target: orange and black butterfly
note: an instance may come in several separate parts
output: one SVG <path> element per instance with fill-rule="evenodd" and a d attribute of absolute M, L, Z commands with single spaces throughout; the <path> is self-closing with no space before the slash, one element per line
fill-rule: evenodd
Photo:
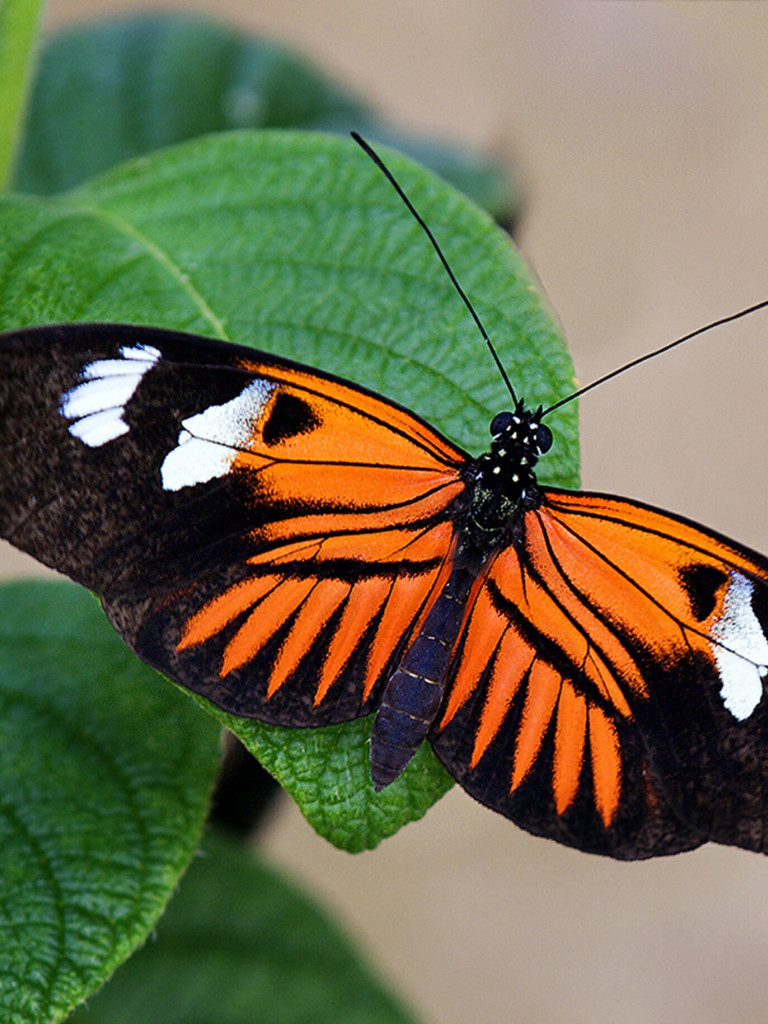
<path fill-rule="evenodd" d="M 553 442 L 542 411 L 517 400 L 492 420 L 490 451 L 474 459 L 404 407 L 335 376 L 246 348 L 175 332 L 115 324 L 76 324 L 18 330 L 0 337 L 0 533 L 14 544 L 98 593 L 116 629 L 145 661 L 232 713 L 286 726 L 312 727 L 376 714 L 369 759 L 377 789 L 395 780 L 425 738 L 465 791 L 526 829 L 581 849 L 629 859 L 678 852 L 712 840 L 758 850 L 768 849 L 768 703 L 763 695 L 768 662 L 768 559 L 680 517 L 626 499 L 538 486 L 534 468 Z"/>

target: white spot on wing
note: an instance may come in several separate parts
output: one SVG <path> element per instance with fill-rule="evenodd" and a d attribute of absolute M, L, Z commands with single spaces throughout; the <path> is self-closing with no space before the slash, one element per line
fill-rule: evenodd
<path fill-rule="evenodd" d="M 711 639 L 716 642 L 711 645 L 721 682 L 721 695 L 726 709 L 736 718 L 741 721 L 749 718 L 761 700 L 763 692 L 762 680 L 768 672 L 768 641 L 752 607 L 751 600 L 754 587 L 750 581 L 738 572 L 733 572 L 724 598 L 722 614 L 711 631 Z"/>
<path fill-rule="evenodd" d="M 135 392 L 144 376 L 158 360 L 161 354 L 159 350 L 151 346 L 139 344 L 133 347 L 121 347 L 120 358 L 97 360 L 85 366 L 81 372 L 81 383 L 63 394 L 60 402 L 59 411 L 64 418 L 72 421 L 69 426 L 69 432 L 90 447 L 98 447 L 128 432 L 129 428 L 123 418 L 125 406 Z"/>
<path fill-rule="evenodd" d="M 229 472 L 240 448 L 244 448 L 276 385 L 257 377 L 238 396 L 220 405 L 215 405 L 183 421 L 176 447 L 167 454 L 161 467 L 162 483 L 165 490 L 173 491 L 224 476 Z"/>

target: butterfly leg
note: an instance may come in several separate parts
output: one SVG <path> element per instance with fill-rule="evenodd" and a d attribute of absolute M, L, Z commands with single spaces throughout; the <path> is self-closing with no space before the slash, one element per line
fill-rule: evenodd
<path fill-rule="evenodd" d="M 379 791 L 399 777 L 428 733 L 441 705 L 450 658 L 461 623 L 466 602 L 474 576 L 462 567 L 455 569 L 427 615 L 421 629 L 388 682 L 372 730 L 370 757 L 371 776 L 375 790 Z"/>

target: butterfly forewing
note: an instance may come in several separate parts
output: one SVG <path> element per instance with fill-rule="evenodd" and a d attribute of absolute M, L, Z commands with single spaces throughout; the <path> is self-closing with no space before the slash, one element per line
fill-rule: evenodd
<path fill-rule="evenodd" d="M 351 384 L 248 349 L 176 333 L 115 325 L 76 325 L 16 332 L 0 342 L 0 530 L 12 543 L 99 593 L 119 631 L 142 657 L 228 710 L 283 724 L 309 725 L 355 718 L 374 706 L 378 689 L 436 597 L 436 583 L 456 541 L 448 510 L 464 493 L 459 473 L 465 457 L 415 416 Z"/>

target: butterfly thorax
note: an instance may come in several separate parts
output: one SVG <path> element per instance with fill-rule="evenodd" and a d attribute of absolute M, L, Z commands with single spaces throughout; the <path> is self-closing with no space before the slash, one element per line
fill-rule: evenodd
<path fill-rule="evenodd" d="M 466 532 L 466 544 L 483 554 L 493 547 L 504 537 L 514 541 L 516 526 L 522 522 L 522 513 L 540 505 L 540 494 L 534 469 L 539 459 L 552 445 L 552 435 L 548 427 L 541 423 L 541 408 L 531 412 L 519 404 L 513 412 L 505 411 L 496 415 L 490 425 L 492 440 L 490 450 L 471 462 L 468 467 L 467 478 L 471 493 Z"/>

